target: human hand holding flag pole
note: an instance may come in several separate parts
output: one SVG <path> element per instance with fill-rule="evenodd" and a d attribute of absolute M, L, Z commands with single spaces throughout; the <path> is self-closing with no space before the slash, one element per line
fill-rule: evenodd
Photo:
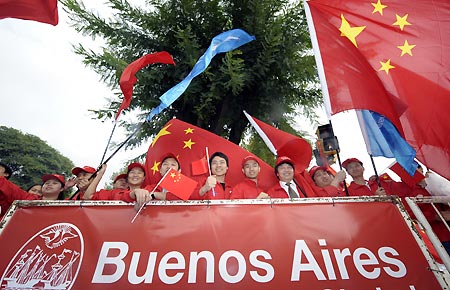
<path fill-rule="evenodd" d="M 158 187 L 168 175 L 170 171 L 167 171 L 166 173 L 156 185 L 149 194 L 151 196 L 155 191 Z M 139 208 L 137 212 L 133 218 L 131 222 L 132 223 L 133 223 L 142 210 L 147 204 L 148 203 L 143 203 Z"/>
<path fill-rule="evenodd" d="M 161 179 L 149 194 L 151 196 L 156 190 L 160 186 L 169 192 L 170 192 L 178 197 L 183 200 L 188 200 L 190 196 L 194 190 L 197 186 L 197 182 L 194 180 L 184 175 L 180 172 L 172 168 L 170 168 L 164 175 Z M 131 222 L 132 224 L 137 216 L 148 202 L 142 204 L 139 209 L 135 216 Z"/>

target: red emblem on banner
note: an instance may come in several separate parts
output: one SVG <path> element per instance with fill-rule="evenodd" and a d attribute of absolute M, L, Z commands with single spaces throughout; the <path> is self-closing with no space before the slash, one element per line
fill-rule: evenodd
<path fill-rule="evenodd" d="M 83 255 L 84 243 L 82 235 L 79 229 L 72 224 L 66 223 L 58 223 L 47 227 L 37 233 L 26 242 L 18 251 L 12 259 L 4 272 L 0 281 L 0 285 L 1 289 L 71 289 L 76 279 L 80 268 Z"/>

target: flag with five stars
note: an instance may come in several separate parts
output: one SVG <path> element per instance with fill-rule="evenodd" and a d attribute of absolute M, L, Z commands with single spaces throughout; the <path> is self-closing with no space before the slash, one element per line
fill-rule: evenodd
<path fill-rule="evenodd" d="M 450 117 L 447 112 L 450 107 L 450 22 L 450 2 L 446 0 L 429 1 L 425 0 L 397 1 L 373 0 L 311 0 L 307 2 L 307 11 L 311 17 L 309 23 L 324 94 L 328 98 L 329 109 L 332 114 L 351 109 L 362 109 L 374 111 L 384 116 L 393 123 L 399 132 L 415 150 L 417 159 L 446 178 L 450 178 Z"/>
<path fill-rule="evenodd" d="M 191 194 L 197 186 L 197 181 L 190 178 L 178 171 L 171 168 L 166 174 L 163 180 L 161 181 L 160 186 L 161 187 L 172 193 L 183 200 L 188 200 Z"/>
<path fill-rule="evenodd" d="M 50 24 L 56 26 L 58 23 L 58 15 L 57 0 L 0 0 L 0 19 L 7 18 L 15 18 L 27 20 L 31 20 Z"/>
<path fill-rule="evenodd" d="M 203 175 L 198 175 L 196 163 L 200 160 L 205 160 L 207 146 L 210 155 L 217 151 L 222 152 L 229 157 L 229 168 L 226 177 L 226 182 L 232 186 L 242 181 L 245 177 L 242 171 L 242 161 L 244 157 L 252 154 L 239 146 L 225 139 L 210 132 L 177 119 L 173 119 L 166 123 L 153 140 L 149 147 L 146 158 L 146 184 L 152 184 L 156 183 L 161 179 L 160 170 L 162 158 L 170 152 L 177 157 L 179 161 L 182 173 L 196 180 L 202 179 L 208 174 L 207 170 Z M 259 162 L 261 169 L 260 176 L 262 188 L 268 188 L 277 182 L 273 168 L 262 160 L 255 156 Z"/>

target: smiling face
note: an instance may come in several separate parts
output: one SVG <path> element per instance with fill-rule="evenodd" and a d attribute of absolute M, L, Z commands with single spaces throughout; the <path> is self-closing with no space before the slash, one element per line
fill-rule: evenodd
<path fill-rule="evenodd" d="M 61 192 L 65 189 L 63 185 L 59 180 L 55 179 L 52 178 L 44 182 L 42 186 L 42 198 L 45 199 L 49 199 L 56 200 L 60 192 Z"/>
<path fill-rule="evenodd" d="M 328 172 L 324 170 L 318 169 L 314 174 L 313 179 L 315 183 L 317 186 L 322 188 L 330 185 L 333 179 L 332 175 Z"/>
<path fill-rule="evenodd" d="M 276 174 L 280 181 L 286 182 L 290 182 L 293 180 L 294 176 L 294 169 L 292 165 L 288 163 L 283 163 L 277 167 L 277 172 Z"/>
<path fill-rule="evenodd" d="M 359 177 L 363 177 L 364 169 L 364 168 L 361 163 L 357 162 L 351 162 L 345 168 L 349 175 L 354 179 Z"/>
<path fill-rule="evenodd" d="M 28 190 L 28 193 L 34 194 L 40 196 L 42 196 L 42 186 L 38 184 L 34 185 Z"/>
<path fill-rule="evenodd" d="M 132 186 L 139 187 L 144 181 L 145 177 L 145 173 L 143 169 L 139 167 L 133 167 L 128 173 L 128 175 L 127 180 L 129 185 Z"/>
<path fill-rule="evenodd" d="M 126 189 L 128 188 L 128 184 L 126 178 L 121 178 L 117 180 L 113 183 L 113 189 Z"/>
<path fill-rule="evenodd" d="M 177 161 L 175 158 L 169 157 L 165 159 L 164 159 L 161 165 L 160 172 L 160 173 L 163 177 L 171 168 L 178 171 L 179 170 L 179 166 Z"/>
<path fill-rule="evenodd" d="M 81 171 L 77 174 L 76 183 L 77 187 L 82 191 L 84 191 L 88 188 L 89 184 L 92 182 L 92 178 L 90 181 L 89 178 L 94 174 L 83 171 Z"/>
<path fill-rule="evenodd" d="M 255 180 L 256 180 L 258 176 L 261 169 L 258 163 L 254 160 L 248 160 L 250 161 L 246 161 L 244 165 L 242 170 L 245 176 L 250 179 Z"/>
<path fill-rule="evenodd" d="M 217 156 L 215 156 L 211 161 L 211 171 L 213 175 L 220 176 L 225 176 L 228 170 L 228 168 L 226 160 L 224 158 Z"/>

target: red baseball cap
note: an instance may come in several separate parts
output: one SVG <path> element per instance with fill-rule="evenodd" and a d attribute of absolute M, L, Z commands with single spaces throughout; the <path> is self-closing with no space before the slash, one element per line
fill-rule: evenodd
<path fill-rule="evenodd" d="M 115 177 L 113 183 L 114 183 L 120 179 L 122 179 L 122 178 L 126 180 L 127 178 L 127 174 L 125 173 L 121 174 L 120 174 Z"/>
<path fill-rule="evenodd" d="M 49 180 L 51 179 L 55 179 L 60 182 L 64 187 L 65 183 L 65 177 L 61 175 L 55 174 L 46 174 L 42 176 L 42 180 L 44 183 Z"/>
<path fill-rule="evenodd" d="M 172 158 L 176 160 L 178 164 L 179 170 L 181 166 L 180 167 L 180 163 L 177 157 L 177 156 L 172 153 L 168 153 L 161 158 L 161 163 L 163 163 L 165 159 L 166 160 L 168 158 Z"/>
<path fill-rule="evenodd" d="M 309 170 L 309 174 L 312 179 L 314 179 L 314 177 L 315 173 L 319 170 L 324 170 L 322 171 L 328 172 L 328 168 L 323 166 L 314 166 Z"/>
<path fill-rule="evenodd" d="M 275 164 L 275 168 L 284 163 L 287 163 L 293 166 L 294 168 L 294 164 L 293 160 L 286 156 L 280 156 L 282 157 L 278 157 L 278 159 L 277 159 Z"/>
<path fill-rule="evenodd" d="M 252 155 L 247 155 L 249 156 L 244 157 L 242 161 L 242 168 L 244 168 L 246 162 L 252 160 L 253 160 L 258 163 L 259 166 L 259 162 L 256 157 Z"/>
<path fill-rule="evenodd" d="M 85 166 L 83 167 L 76 167 L 72 169 L 72 174 L 77 175 L 82 171 L 89 173 L 93 173 L 97 170 L 94 168 L 89 166 Z"/>
<path fill-rule="evenodd" d="M 357 162 L 361 164 L 362 166 L 363 164 L 359 159 L 355 158 L 349 158 L 347 159 L 342 163 L 342 167 L 344 167 L 346 169 L 349 164 L 353 162 Z"/>
<path fill-rule="evenodd" d="M 132 162 L 134 163 L 129 164 L 127 168 L 128 168 L 127 174 L 134 168 L 138 167 L 142 169 L 144 172 L 145 174 L 146 172 L 144 165 L 140 164 L 142 163 L 136 162 Z"/>

